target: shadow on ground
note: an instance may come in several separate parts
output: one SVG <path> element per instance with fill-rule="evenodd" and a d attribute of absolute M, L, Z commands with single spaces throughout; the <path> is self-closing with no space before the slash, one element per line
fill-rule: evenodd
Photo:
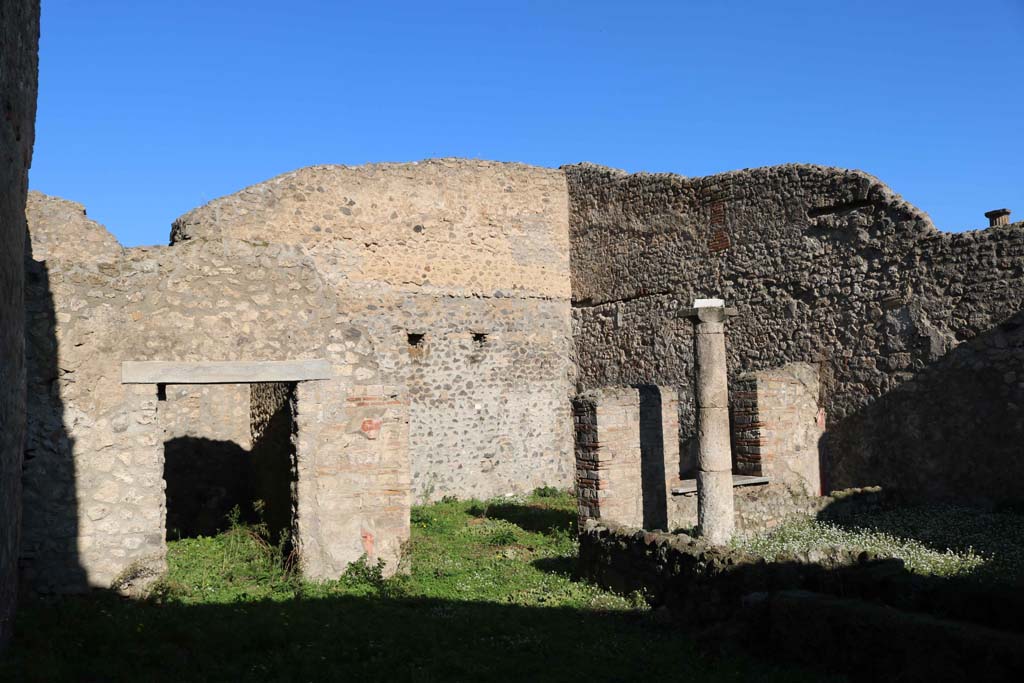
<path fill-rule="evenodd" d="M 554 532 L 576 533 L 577 525 L 577 515 L 573 512 L 546 506 L 510 503 L 494 503 L 487 506 L 485 510 L 485 516 L 494 519 L 501 519 L 514 524 L 527 531 L 548 534 Z"/>
<path fill-rule="evenodd" d="M 550 680 L 629 681 L 653 678 L 693 681 L 824 680 L 732 654 L 701 655 L 688 637 L 644 612 L 607 612 L 503 605 L 492 603 L 348 596 L 210 605 L 136 603 L 108 594 L 26 603 L 8 660 L 0 664 L 0 680 L 35 681 L 85 680 L 90 681 L 328 680 L 449 681 L 474 680 Z"/>

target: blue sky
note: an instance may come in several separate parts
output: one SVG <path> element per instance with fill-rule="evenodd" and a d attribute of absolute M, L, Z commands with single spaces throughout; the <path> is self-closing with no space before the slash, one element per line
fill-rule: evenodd
<path fill-rule="evenodd" d="M 402 2 L 179 0 L 172 2 L 43 0 L 39 112 L 31 187 L 81 202 L 126 245 L 166 243 L 171 220 L 197 205 L 281 173 L 310 164 L 416 160 L 436 156 L 463 156 L 556 166 L 586 160 L 632 171 L 668 171 L 694 176 L 741 168 L 800 161 L 862 169 L 881 178 L 907 199 L 930 213 L 938 228 L 951 231 L 984 227 L 983 211 L 1007 206 L 1024 219 L 1024 0 L 822 0 L 625 2 L 600 0 L 516 2 Z"/>

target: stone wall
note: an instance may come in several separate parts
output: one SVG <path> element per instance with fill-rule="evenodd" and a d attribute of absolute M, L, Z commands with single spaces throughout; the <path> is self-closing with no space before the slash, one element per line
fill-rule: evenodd
<path fill-rule="evenodd" d="M 26 499 L 22 564 L 28 583 L 42 590 L 79 590 L 87 586 L 106 586 L 126 571 L 160 572 L 165 558 L 165 442 L 183 438 L 227 441 L 243 451 L 250 443 L 248 402 L 215 410 L 200 389 L 188 389 L 180 399 L 175 385 L 166 387 L 163 401 L 157 386 L 121 384 L 121 364 L 125 361 L 245 361 L 327 359 L 334 379 L 324 381 L 305 410 L 321 421 L 316 430 L 344 429 L 361 411 L 346 399 L 379 376 L 372 341 L 338 312 L 337 298 L 302 247 L 229 239 L 191 242 L 173 247 L 124 249 L 106 238 L 80 240 L 101 247 L 67 255 L 58 247 L 78 242 L 78 231 L 92 232 L 102 227 L 82 219 L 82 207 L 40 196 L 30 204 L 28 219 L 34 249 L 47 260 L 28 259 L 28 338 L 29 424 L 24 477 Z M 330 480 L 319 481 L 320 470 L 311 469 L 319 494 L 298 499 L 306 524 L 329 529 L 339 543 L 360 544 L 361 535 L 345 540 L 340 524 L 363 524 L 361 507 L 342 509 L 319 503 L 334 493 Z M 407 452 L 402 421 L 391 420 L 379 442 L 383 458 L 401 462 Z M 407 527 L 384 526 L 379 545 L 398 546 L 407 536 Z M 361 554 L 331 553 L 331 571 Z M 395 500 L 408 499 L 407 482 L 391 482 Z M 311 440 L 318 452 L 306 454 L 311 459 L 326 457 L 327 445 Z M 318 547 L 310 544 L 308 562 L 316 568 L 327 560 L 315 557 Z M 365 524 L 375 523 L 377 507 L 368 504 Z M 348 480 L 337 485 L 356 486 L 363 482 Z M 386 538 L 391 531 L 406 534 L 400 538 Z M 209 409 L 209 421 L 196 415 Z"/>
<path fill-rule="evenodd" d="M 869 499 L 881 493 L 877 488 L 855 489 L 824 496 L 808 493 L 803 486 L 792 487 L 781 483 L 733 486 L 735 534 L 739 536 L 755 535 L 776 527 L 788 518 L 813 516 L 847 498 L 850 492 Z M 668 516 L 670 530 L 694 530 L 698 523 L 698 502 L 696 492 L 681 494 L 674 494 L 669 497 Z"/>
<path fill-rule="evenodd" d="M 283 175 L 198 208 L 175 221 L 171 238 L 174 243 L 228 238 L 303 246 L 338 297 L 339 318 L 372 337 L 383 382 L 408 387 L 414 491 L 421 501 L 449 495 L 482 497 L 527 491 L 542 485 L 569 485 L 572 474 L 570 399 L 573 385 L 569 295 L 567 196 L 562 172 L 514 164 L 461 160 L 432 160 L 409 164 L 377 164 L 360 167 L 316 166 Z M 367 381 L 357 370 L 354 380 Z"/>
<path fill-rule="evenodd" d="M 0 119 L 0 321 L 0 486 L 0 651 L 10 638 L 17 591 L 17 561 L 22 500 L 20 479 L 25 421 L 24 325 L 24 274 L 22 257 L 25 239 L 25 203 L 34 139 L 38 68 L 39 0 L 5 0 L 0 7 L 0 106 L 5 114 Z"/>
<path fill-rule="evenodd" d="M 878 180 L 861 172 L 800 165 L 746 170 L 694 179 L 665 174 L 629 174 L 590 165 L 566 167 L 570 196 L 574 330 L 581 389 L 618 384 L 655 384 L 679 387 L 683 460 L 694 446 L 693 366 L 693 324 L 680 314 L 695 298 L 721 296 L 740 313 L 726 324 L 732 391 L 739 375 L 801 361 L 819 367 L 827 430 L 821 445 L 825 488 L 873 484 L 896 485 L 925 497 L 1019 499 L 1015 482 L 1024 476 L 1018 445 L 1024 435 L 1021 302 L 1024 291 L 1024 228 L 1019 224 L 960 234 L 939 233 L 925 214 L 903 201 Z"/>

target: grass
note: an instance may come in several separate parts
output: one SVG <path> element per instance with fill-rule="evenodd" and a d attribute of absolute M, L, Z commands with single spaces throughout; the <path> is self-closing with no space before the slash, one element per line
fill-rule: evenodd
<path fill-rule="evenodd" d="M 339 581 L 310 583 L 282 567 L 279 553 L 250 528 L 238 526 L 216 537 L 180 540 L 169 544 L 169 572 L 146 600 L 127 600 L 106 591 L 79 597 L 37 599 L 22 603 L 11 651 L 0 664 L 0 680 L 22 681 L 365 680 L 413 681 L 486 680 L 560 680 L 624 681 L 655 677 L 686 681 L 821 680 L 807 672 L 785 669 L 735 653 L 707 653 L 646 608 L 639 596 L 618 596 L 572 578 L 576 555 L 574 503 L 568 494 L 545 489 L 523 498 L 491 501 L 447 501 L 414 509 L 408 574 L 385 580 L 377 566 L 355 563 Z"/>
<path fill-rule="evenodd" d="M 1024 521 L 1020 514 L 992 512 L 950 505 L 923 505 L 896 508 L 834 520 L 792 519 L 768 533 L 734 541 L 734 546 L 773 560 L 785 555 L 835 547 L 871 551 L 881 556 L 903 559 L 908 570 L 923 575 L 946 577 L 967 577 L 981 581 L 1020 582 L 1024 577 Z"/>

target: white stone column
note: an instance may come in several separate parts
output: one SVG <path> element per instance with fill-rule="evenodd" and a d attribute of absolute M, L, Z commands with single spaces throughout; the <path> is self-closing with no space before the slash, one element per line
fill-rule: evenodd
<path fill-rule="evenodd" d="M 690 315 L 696 319 L 695 341 L 697 398 L 698 456 L 698 532 L 711 543 L 717 545 L 728 543 L 734 532 L 734 510 L 731 450 L 728 405 L 728 390 L 724 325 L 727 316 L 735 313 L 732 309 L 726 309 L 721 299 L 697 299 Z"/>

